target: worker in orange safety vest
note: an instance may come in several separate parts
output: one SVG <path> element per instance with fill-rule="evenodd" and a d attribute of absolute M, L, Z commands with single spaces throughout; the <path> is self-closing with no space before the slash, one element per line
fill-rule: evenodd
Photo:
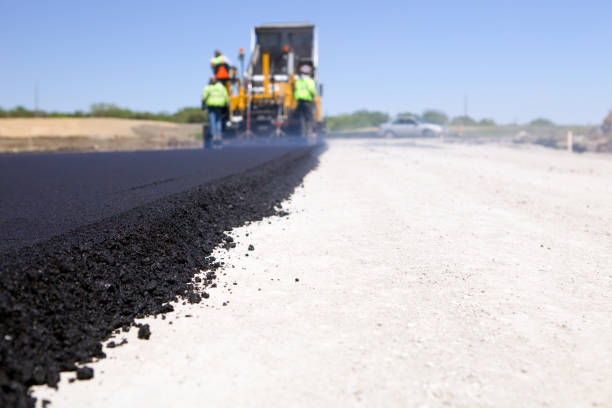
<path fill-rule="evenodd" d="M 215 56 L 211 60 L 211 67 L 214 73 L 217 80 L 225 84 L 229 79 L 229 67 L 230 62 L 228 58 L 223 55 L 219 50 L 215 50 Z"/>

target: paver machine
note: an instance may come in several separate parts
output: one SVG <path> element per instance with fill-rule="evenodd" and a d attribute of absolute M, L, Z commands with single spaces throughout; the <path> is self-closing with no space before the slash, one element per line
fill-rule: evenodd
<path fill-rule="evenodd" d="M 257 26 L 252 30 L 250 57 L 247 67 L 244 67 L 245 54 L 242 48 L 239 53 L 240 73 L 237 68 L 230 69 L 231 80 L 226 85 L 230 94 L 230 105 L 224 135 L 230 136 L 267 137 L 294 136 L 300 134 L 300 121 L 296 114 L 297 102 L 293 96 L 293 85 L 301 67 L 307 65 L 311 67 L 318 90 L 314 103 L 315 108 L 313 129 L 317 135 L 325 131 L 321 105 L 322 87 L 318 81 L 318 63 L 316 31 L 313 24 L 289 23 L 287 24 L 272 24 Z"/>

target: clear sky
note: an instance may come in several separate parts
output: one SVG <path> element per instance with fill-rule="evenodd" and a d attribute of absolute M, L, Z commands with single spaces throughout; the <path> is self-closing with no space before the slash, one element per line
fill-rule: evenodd
<path fill-rule="evenodd" d="M 35 83 L 39 82 L 41 110 L 88 110 L 90 103 L 106 102 L 137 110 L 172 111 L 185 106 L 198 106 L 201 90 L 210 73 L 209 60 L 217 47 L 235 61 L 240 46 L 248 48 L 251 27 L 262 23 L 305 21 L 318 25 L 320 77 L 325 86 L 324 113 L 335 114 L 363 108 L 381 110 L 392 114 L 404 111 L 421 112 L 429 107 L 439 109 L 452 116 L 463 114 L 464 95 L 468 95 L 468 114 L 478 119 L 488 117 L 502 123 L 525 122 L 541 115 L 561 124 L 600 123 L 612 106 L 612 1 L 517 0 L 449 1 L 325 1 L 289 2 L 248 0 L 174 1 L 0 0 L 0 106 L 8 109 L 20 104 L 33 109 Z"/>

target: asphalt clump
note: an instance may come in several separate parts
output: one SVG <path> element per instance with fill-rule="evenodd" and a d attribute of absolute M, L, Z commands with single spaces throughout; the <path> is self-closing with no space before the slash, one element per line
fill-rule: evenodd
<path fill-rule="evenodd" d="M 141 325 L 138 331 L 137 337 L 140 339 L 148 340 L 150 338 L 151 334 L 150 326 L 147 324 L 143 324 L 145 325 Z"/>
<path fill-rule="evenodd" d="M 201 289 L 193 285 L 193 277 L 200 269 L 208 272 L 203 280 L 204 288 L 216 279 L 215 269 L 222 266 L 210 255 L 218 245 L 233 244 L 225 231 L 278 213 L 277 208 L 281 201 L 289 197 L 305 176 L 318 163 L 314 148 L 299 148 L 280 158 L 242 173 L 227 177 L 184 192 L 168 196 L 124 213 L 35 245 L 4 254 L 0 266 L 0 396 L 0 407 L 34 407 L 36 401 L 28 392 L 30 386 L 45 384 L 57 388 L 60 371 L 84 372 L 75 365 L 106 357 L 101 344 L 117 329 L 127 330 L 137 319 L 170 311 L 167 304 L 182 297 L 193 303 L 201 302 Z"/>
<path fill-rule="evenodd" d="M 76 369 L 76 378 L 79 380 L 88 380 L 94 377 L 94 371 L 92 368 L 88 367 L 81 367 Z"/>

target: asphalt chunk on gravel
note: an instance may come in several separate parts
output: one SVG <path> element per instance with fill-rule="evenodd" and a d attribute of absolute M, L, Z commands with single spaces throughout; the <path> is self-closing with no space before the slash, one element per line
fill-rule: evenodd
<path fill-rule="evenodd" d="M 76 370 L 76 378 L 79 380 L 88 380 L 94 377 L 94 371 L 92 368 L 88 367 L 81 367 Z"/>
<path fill-rule="evenodd" d="M 120 214 L 36 244 L 3 254 L 0 273 L 0 407 L 34 407 L 35 399 L 28 394 L 29 386 L 46 384 L 56 388 L 60 371 L 78 371 L 76 363 L 82 364 L 105 357 L 102 346 L 117 328 L 125 330 L 134 324 L 135 319 L 168 312 L 167 303 L 183 298 L 193 302 L 199 302 L 202 296 L 198 291 L 206 288 L 216 277 L 214 270 L 220 266 L 210 255 L 216 247 L 228 242 L 226 231 L 277 214 L 277 204 L 290 196 L 306 174 L 317 165 L 320 147 L 298 147 L 281 157 L 249 170 L 162 198 Z M 205 285 L 199 289 L 193 285 L 193 276 L 201 270 L 207 271 Z"/>
<path fill-rule="evenodd" d="M 151 334 L 150 326 L 147 324 L 145 324 L 141 326 L 140 327 L 137 335 L 139 339 L 147 340 L 150 338 Z"/>

